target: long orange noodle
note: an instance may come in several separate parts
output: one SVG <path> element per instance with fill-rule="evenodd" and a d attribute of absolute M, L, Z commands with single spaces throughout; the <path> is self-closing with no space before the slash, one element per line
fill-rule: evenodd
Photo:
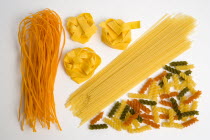
<path fill-rule="evenodd" d="M 57 118 L 56 113 L 54 98 L 54 84 L 58 65 L 63 49 L 65 43 L 65 33 L 63 29 L 62 22 L 58 14 L 50 9 L 46 9 L 33 14 L 29 15 L 22 20 L 19 26 L 19 30 L 18 35 L 19 43 L 21 47 L 21 72 L 22 76 L 21 95 L 19 111 L 19 116 L 18 118 L 21 123 L 21 127 L 24 131 L 24 123 L 28 124 L 36 133 L 36 122 L 39 122 L 43 128 L 46 127 L 50 129 L 50 123 L 56 123 L 61 131 L 61 128 Z M 61 46 L 61 50 L 60 47 L 61 42 L 63 42 Z M 64 37 L 62 40 L 62 33 Z"/>

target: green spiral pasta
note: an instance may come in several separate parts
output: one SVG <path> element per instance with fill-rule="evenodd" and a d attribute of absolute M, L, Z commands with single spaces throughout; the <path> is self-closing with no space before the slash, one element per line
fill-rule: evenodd
<path fill-rule="evenodd" d="M 175 62 L 171 62 L 170 65 L 171 66 L 180 66 L 187 65 L 189 63 L 186 61 L 173 61 Z"/>
<path fill-rule="evenodd" d="M 182 114 L 178 107 L 177 101 L 173 98 L 170 98 L 170 102 L 171 100 L 173 110 L 175 111 L 177 115 L 179 120 L 182 119 Z"/>
<path fill-rule="evenodd" d="M 133 115 L 135 114 L 135 110 L 132 108 L 128 111 Z"/>
<path fill-rule="evenodd" d="M 142 117 L 138 116 L 137 119 L 141 124 L 143 120 Z"/>
<path fill-rule="evenodd" d="M 108 127 L 108 125 L 106 124 L 96 124 L 94 125 L 90 125 L 89 128 L 90 130 L 101 129 L 107 129 Z"/>
<path fill-rule="evenodd" d="M 121 103 L 120 104 L 118 100 L 114 105 L 110 112 L 109 111 L 108 117 L 111 118 L 112 118 L 115 113 L 118 109 L 120 107 Z"/>
<path fill-rule="evenodd" d="M 177 96 L 180 101 L 180 98 L 184 96 L 189 90 L 188 86 L 187 88 L 186 86 L 184 89 L 180 91 L 179 95 Z"/>
<path fill-rule="evenodd" d="M 140 103 L 153 106 L 157 104 L 157 102 L 153 101 L 146 100 L 140 99 L 139 101 Z"/>
<path fill-rule="evenodd" d="M 181 73 L 181 71 L 166 65 L 165 64 L 164 69 L 172 73 L 179 74 Z"/>
<path fill-rule="evenodd" d="M 120 117 L 120 120 L 124 121 L 125 119 L 125 117 L 127 113 L 128 111 L 129 113 L 130 107 L 129 105 L 126 105 Z"/>
<path fill-rule="evenodd" d="M 192 116 L 197 115 L 199 115 L 199 111 L 194 111 L 196 110 L 192 111 L 184 112 L 182 114 L 182 117 Z"/>

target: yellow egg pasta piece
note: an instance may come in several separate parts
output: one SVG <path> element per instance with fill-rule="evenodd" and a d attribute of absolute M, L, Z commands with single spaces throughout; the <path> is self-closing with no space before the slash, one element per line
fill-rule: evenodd
<path fill-rule="evenodd" d="M 132 22 L 124 23 L 125 22 L 119 19 L 108 19 L 100 24 L 100 25 L 102 28 L 102 35 L 101 37 L 103 42 L 109 46 L 115 49 L 124 50 L 126 49 L 128 45 L 131 41 L 131 29 L 135 29 L 140 28 L 140 21 L 136 21 Z"/>
<path fill-rule="evenodd" d="M 96 25 L 95 24 L 91 14 L 89 13 L 83 13 L 76 17 L 70 17 L 67 19 L 67 23 L 66 25 L 67 29 L 70 34 L 72 40 L 78 42 L 82 43 L 83 44 L 89 41 L 89 40 L 92 36 L 92 35 L 96 33 L 97 29 Z"/>
<path fill-rule="evenodd" d="M 66 73 L 71 77 L 71 79 L 78 83 L 81 83 L 85 81 L 90 78 L 93 74 L 96 68 L 100 65 L 101 61 L 100 55 L 99 57 L 92 49 L 91 49 L 87 47 L 83 48 L 78 48 L 74 49 L 66 54 L 64 58 L 64 65 Z"/>

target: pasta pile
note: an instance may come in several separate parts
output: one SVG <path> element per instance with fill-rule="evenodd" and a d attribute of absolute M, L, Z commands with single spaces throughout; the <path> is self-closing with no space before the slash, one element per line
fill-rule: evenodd
<path fill-rule="evenodd" d="M 90 78 L 93 74 L 96 68 L 100 65 L 101 61 L 101 60 L 100 56 L 95 53 L 95 51 L 87 47 L 83 47 L 85 48 L 77 48 L 72 50 L 65 55 L 64 60 L 64 65 L 66 73 L 71 77 L 71 79 L 78 83 L 81 83 L 85 81 Z"/>
<path fill-rule="evenodd" d="M 89 40 L 92 36 L 92 35 L 96 33 L 97 29 L 97 28 L 94 22 L 92 15 L 89 13 L 83 13 L 75 17 L 70 17 L 67 19 L 67 23 L 66 25 L 67 29 L 70 34 L 72 40 L 78 42 L 82 43 L 83 44 L 89 41 Z"/>
<path fill-rule="evenodd" d="M 106 107 L 112 103 L 136 85 L 166 64 L 190 48 L 191 42 L 188 38 L 195 26 L 195 19 L 189 16 L 181 14 L 176 15 L 167 15 L 162 18 L 154 25 L 141 37 L 133 44 L 101 71 L 75 91 L 68 99 L 65 105 L 67 107 L 71 106 L 71 110 L 73 114 L 81 119 L 80 125 L 84 124 L 87 121 L 97 114 Z M 163 78 L 163 83 L 167 85 L 167 77 Z M 155 84 L 150 85 L 154 88 L 158 86 Z M 164 87 L 165 90 L 168 90 L 168 87 Z M 146 98 L 148 96 L 143 94 Z"/>
<path fill-rule="evenodd" d="M 38 121 L 44 129 L 44 127 L 50 128 L 51 123 L 56 123 L 61 131 L 61 129 L 56 114 L 54 98 L 53 91 L 54 93 L 54 84 L 58 65 L 65 42 L 65 34 L 60 17 L 57 13 L 49 9 L 46 9 L 26 17 L 20 22 L 18 35 L 19 43 L 21 47 L 21 68 L 22 78 L 21 95 L 19 111 L 19 120 L 21 123 L 22 130 L 24 130 L 24 124 L 28 124 L 32 128 L 35 133 L 36 131 L 36 125 Z M 62 48 L 60 50 L 60 44 L 63 40 Z M 64 39 L 61 38 L 63 32 L 64 33 Z"/>
<path fill-rule="evenodd" d="M 125 22 L 119 19 L 107 19 L 107 20 L 101 23 L 100 25 L 102 28 L 102 34 L 101 38 L 104 43 L 111 47 L 115 49 L 124 50 L 125 50 L 131 41 L 131 29 L 135 29 L 140 28 L 140 21 L 137 21 L 125 23 Z"/>
<path fill-rule="evenodd" d="M 129 93 L 129 97 L 135 99 L 130 99 L 126 101 L 122 99 L 121 103 L 118 101 L 116 102 L 110 112 L 113 115 L 109 115 L 102 120 L 111 127 L 118 131 L 125 130 L 130 133 L 138 133 L 150 130 L 153 128 L 158 129 L 162 126 L 163 127 L 168 127 L 181 129 L 189 126 L 198 121 L 196 115 L 199 115 L 199 112 L 197 110 L 198 104 L 197 100 L 201 94 L 201 91 L 195 90 L 195 83 L 192 79 L 191 75 L 181 75 L 185 72 L 180 70 L 180 74 L 174 74 L 169 72 L 163 71 L 164 72 L 154 78 L 150 78 L 143 86 L 149 88 L 143 92 L 137 93 Z M 163 79 L 164 83 L 162 87 L 159 84 Z M 165 78 L 168 74 L 172 75 L 171 78 Z M 150 85 L 148 81 L 153 81 Z M 178 79 L 182 77 L 185 80 Z M 176 63 L 175 61 L 170 64 Z"/>

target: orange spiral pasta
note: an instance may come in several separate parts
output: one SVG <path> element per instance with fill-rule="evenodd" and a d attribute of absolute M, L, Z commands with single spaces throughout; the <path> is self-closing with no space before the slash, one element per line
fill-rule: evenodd
<path fill-rule="evenodd" d="M 144 119 L 143 122 L 144 123 L 158 129 L 159 127 L 160 129 L 160 125 L 156 123 L 149 120 Z"/>
<path fill-rule="evenodd" d="M 154 116 L 153 115 L 149 115 L 144 113 L 145 114 L 140 114 L 140 115 L 143 119 L 154 120 Z"/>
<path fill-rule="evenodd" d="M 137 113 L 141 112 L 140 111 L 140 108 L 138 100 L 135 99 L 131 101 L 129 100 L 127 100 L 127 104 L 132 107 L 135 111 Z"/>
<path fill-rule="evenodd" d="M 159 115 L 160 119 L 169 119 L 169 115 L 167 114 L 161 114 Z M 174 116 L 174 120 L 178 120 L 178 116 Z"/>
<path fill-rule="evenodd" d="M 168 72 L 164 71 L 153 79 L 155 80 L 153 81 L 158 81 L 162 79 L 162 78 L 168 74 L 166 73 Z"/>
<path fill-rule="evenodd" d="M 187 127 L 193 124 L 199 120 L 197 118 L 193 118 L 181 124 L 185 127 Z"/>
<path fill-rule="evenodd" d="M 133 120 L 137 118 L 139 114 L 138 113 L 134 113 L 136 114 L 130 116 L 123 124 L 127 126 L 131 124 Z"/>
<path fill-rule="evenodd" d="M 150 109 L 145 106 L 141 103 L 139 101 L 139 105 L 140 109 L 144 111 L 144 112 L 149 114 L 151 111 Z"/>
<path fill-rule="evenodd" d="M 184 104 L 189 104 L 190 103 L 194 100 L 198 98 L 199 98 L 199 96 L 203 93 L 200 91 L 198 91 L 190 97 L 186 100 L 185 99 Z"/>
<path fill-rule="evenodd" d="M 153 81 L 152 77 L 151 79 L 150 77 L 145 84 L 143 86 L 139 92 L 140 94 L 144 94 L 145 90 L 146 91 Z"/>
<path fill-rule="evenodd" d="M 92 125 L 98 122 L 103 116 L 103 112 L 100 113 L 90 121 L 91 126 Z"/>
<path fill-rule="evenodd" d="M 172 103 L 167 101 L 161 100 L 159 103 L 165 106 L 172 107 Z"/>
<path fill-rule="evenodd" d="M 162 94 L 160 95 L 160 99 L 170 98 L 171 97 L 176 96 L 180 93 L 176 92 L 172 92 L 168 94 Z"/>

